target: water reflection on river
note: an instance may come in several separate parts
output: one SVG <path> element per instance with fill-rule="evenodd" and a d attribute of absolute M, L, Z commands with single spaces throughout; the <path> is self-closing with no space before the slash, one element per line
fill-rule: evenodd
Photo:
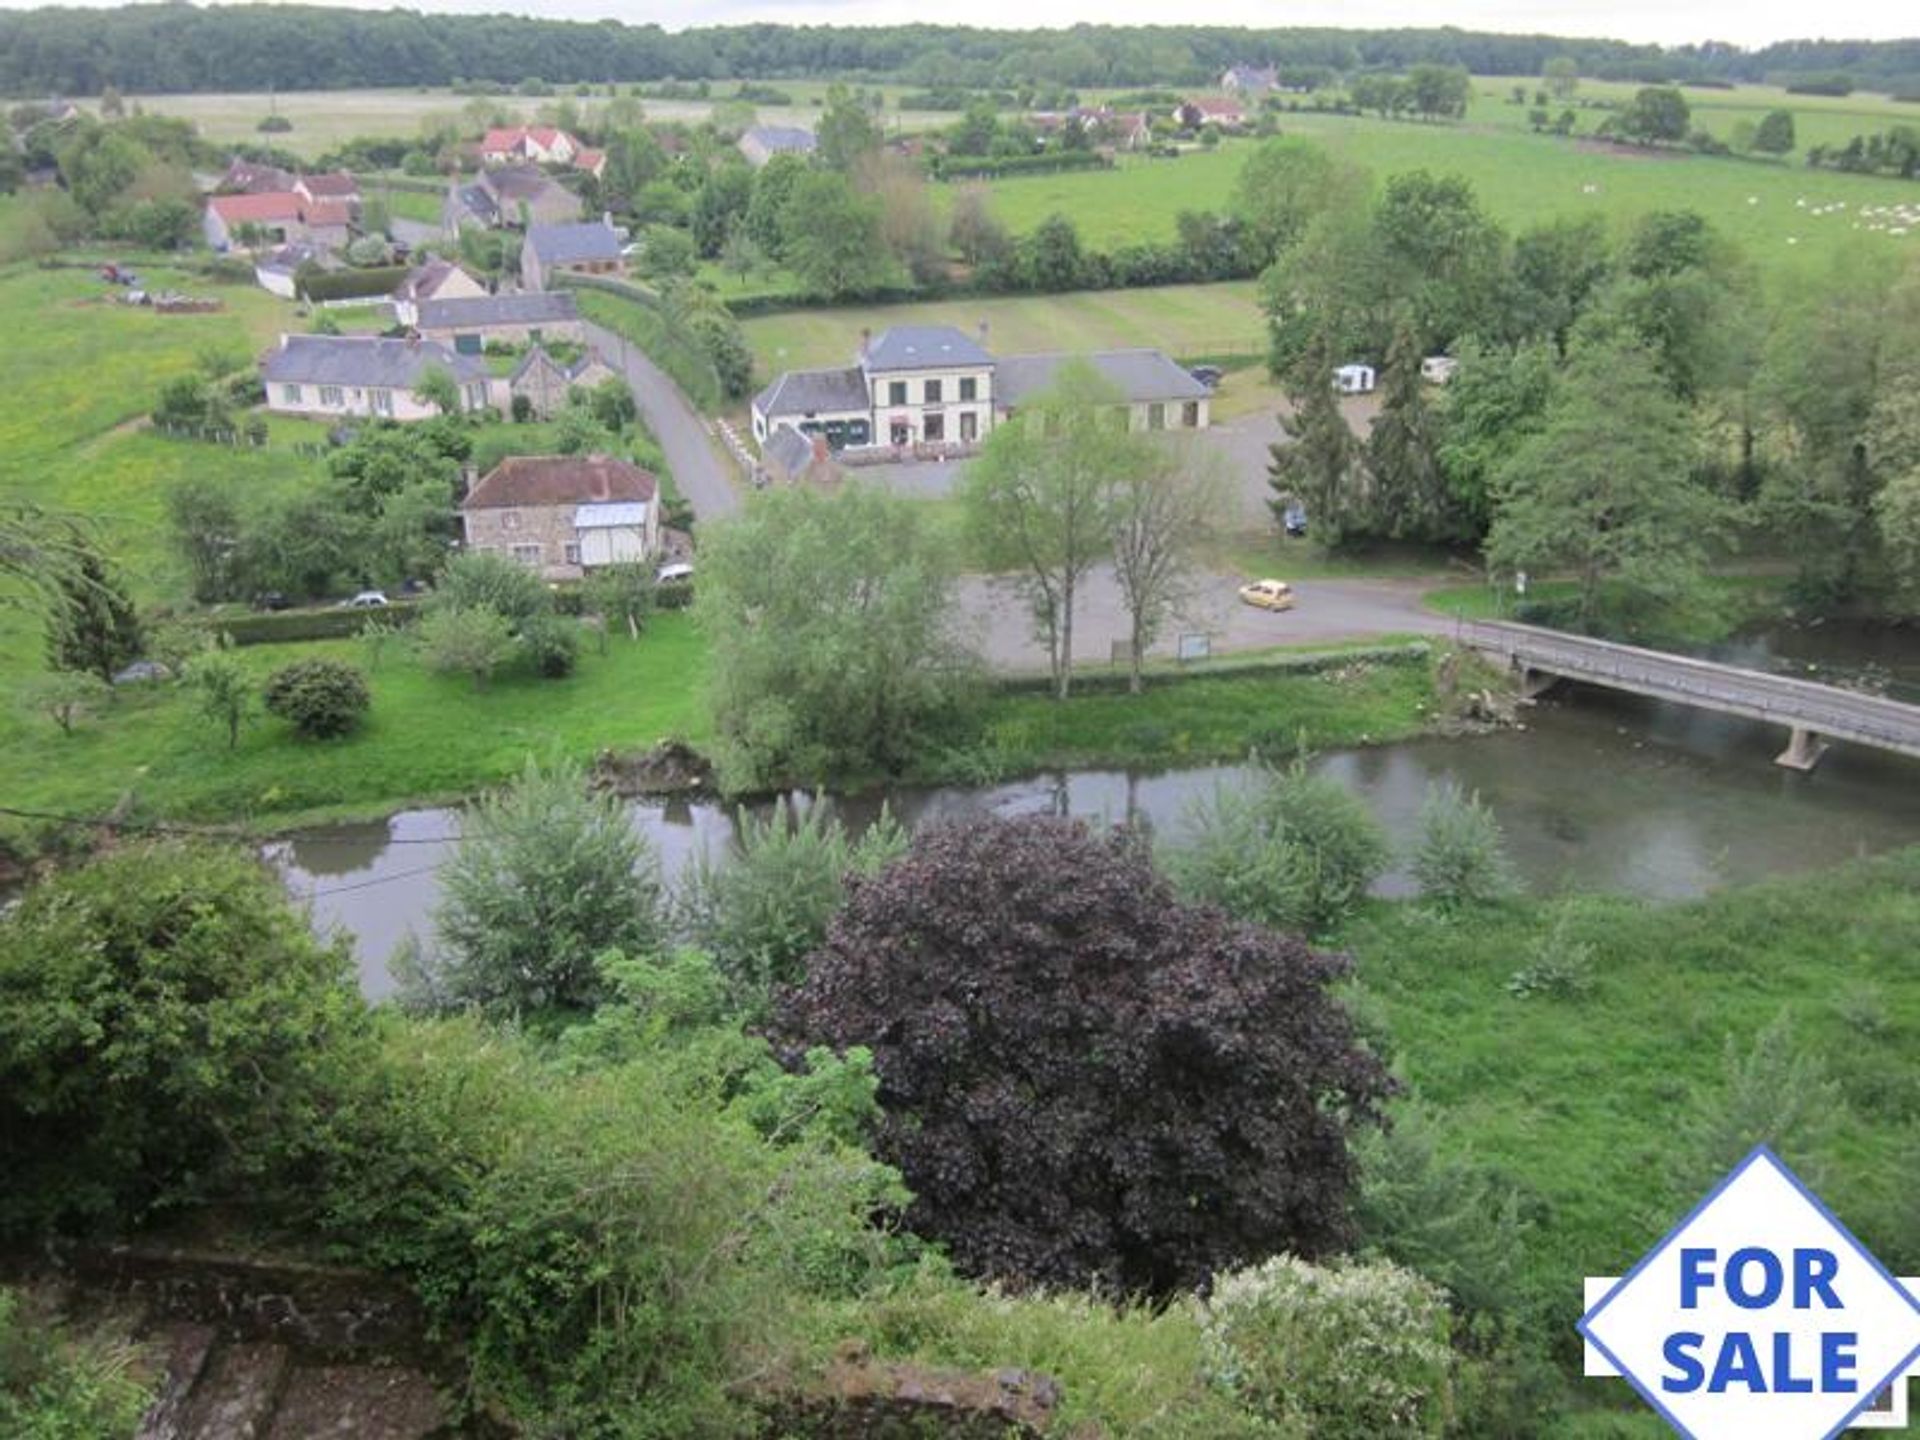
<path fill-rule="evenodd" d="M 1467 740 L 1427 740 L 1323 755 L 1315 764 L 1359 793 L 1397 842 L 1409 838 L 1429 784 L 1449 779 L 1479 792 L 1499 816 L 1520 871 L 1534 890 L 1611 890 L 1664 900 L 1920 842 L 1920 764 L 1852 746 L 1837 745 L 1810 776 L 1773 765 L 1785 736 L 1775 728 L 1603 692 L 1576 689 L 1530 714 L 1527 731 Z M 399 813 L 385 821 L 309 831 L 272 847 L 297 895 L 311 897 L 316 924 L 352 935 L 369 996 L 390 993 L 387 960 L 408 933 L 427 934 L 438 889 L 434 871 L 457 842 L 459 812 L 437 809 Z M 884 798 L 907 824 L 982 809 L 1006 813 L 1042 810 L 1141 823 L 1176 840 L 1193 799 L 1246 777 L 1242 766 L 1202 766 L 1150 774 L 1092 771 L 1043 776 L 991 787 L 896 790 Z M 729 816 L 713 805 L 636 803 L 631 812 L 672 875 L 701 848 L 722 855 L 733 834 Z M 877 795 L 828 800 L 855 826 L 867 823 L 883 799 Z M 1382 879 L 1382 893 L 1406 893 L 1406 876 L 1397 870 Z"/>

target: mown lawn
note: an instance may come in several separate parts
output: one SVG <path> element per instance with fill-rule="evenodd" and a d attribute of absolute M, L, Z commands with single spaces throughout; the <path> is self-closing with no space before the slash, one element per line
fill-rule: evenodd
<path fill-rule="evenodd" d="M 1418 169 L 1461 175 L 1471 181 L 1488 212 L 1511 229 L 1595 212 L 1622 227 L 1649 211 L 1671 208 L 1697 209 L 1743 248 L 1764 274 L 1784 277 L 1833 259 L 1854 243 L 1920 254 L 1920 226 L 1903 236 L 1854 228 L 1861 206 L 1920 205 L 1920 187 L 1896 180 L 1809 170 L 1805 166 L 1681 154 L 1622 151 L 1488 124 L 1440 125 L 1300 113 L 1281 117 L 1282 133 L 1316 139 L 1338 155 L 1368 169 L 1381 184 L 1391 175 Z M 1114 170 L 1000 180 L 991 185 L 995 212 L 1015 233 L 1026 232 L 1055 212 L 1073 217 L 1086 244 L 1103 250 L 1134 241 L 1169 241 L 1181 210 L 1218 210 L 1227 204 L 1251 139 L 1172 159 L 1124 158 Z M 1824 215 L 1811 212 L 1834 203 L 1847 207 Z"/>
<path fill-rule="evenodd" d="M 753 317 L 743 322 L 747 338 L 765 372 L 850 364 L 857 352 L 863 327 L 877 333 L 894 325 L 953 325 L 971 335 L 985 322 L 988 348 L 997 353 L 1078 351 L 1136 346 L 1160 348 L 1177 357 L 1242 352 L 1264 354 L 1268 343 L 1252 283 L 1227 283 L 1041 296 L 989 297 L 899 305 L 839 307 Z"/>
<path fill-rule="evenodd" d="M 656 617 L 639 643 L 616 637 L 603 658 L 585 634 L 578 669 L 565 680 L 543 680 L 517 670 L 504 671 L 480 692 L 465 678 L 431 674 L 398 638 L 385 643 L 376 669 L 363 641 L 251 646 L 234 652 L 257 677 L 293 660 L 334 657 L 367 669 L 374 700 L 364 726 L 350 737 L 326 743 L 300 741 L 280 720 L 262 715 L 228 751 L 224 731 L 200 713 L 193 693 L 175 684 L 125 691 L 103 716 L 66 737 L 44 718 L 20 719 L 0 747 L 0 794 L 16 807 L 97 815 L 131 794 L 138 814 L 172 819 L 280 821 L 320 812 L 378 814 L 414 801 L 463 795 L 516 773 L 529 755 L 590 760 L 599 749 L 643 747 L 664 736 L 701 740 L 705 718 L 696 698 L 704 675 L 705 651 L 687 615 L 671 613 Z"/>
<path fill-rule="evenodd" d="M 1920 1225 L 1912 1203 L 1911 1164 L 1920 1135 L 1920 1073 L 1911 1062 L 1920 1034 L 1920 973 L 1913 965 L 1913 936 L 1920 931 L 1920 849 L 1667 906 L 1602 896 L 1484 908 L 1451 922 L 1406 903 L 1377 905 L 1340 940 L 1357 958 L 1363 1009 L 1385 1027 L 1399 1075 L 1438 1112 L 1441 1148 L 1491 1165 L 1520 1189 L 1533 1224 L 1524 1261 L 1530 1291 L 1564 1324 L 1550 1336 L 1563 1358 L 1578 1355 L 1573 1331 L 1583 1275 L 1620 1274 L 1704 1193 L 1679 1181 L 1689 1120 L 1723 1091 L 1727 1045 L 1744 1057 L 1759 1031 L 1786 1014 L 1796 1044 L 1815 1055 L 1841 1090 L 1831 1141 L 1812 1153 L 1787 1145 L 1785 1156 L 1898 1275 L 1920 1266 Z M 1545 954 L 1565 957 L 1585 947 L 1593 986 L 1586 996 L 1515 998 L 1506 988 L 1513 975 Z M 1601 1404 L 1619 1382 L 1585 1382 Z"/>

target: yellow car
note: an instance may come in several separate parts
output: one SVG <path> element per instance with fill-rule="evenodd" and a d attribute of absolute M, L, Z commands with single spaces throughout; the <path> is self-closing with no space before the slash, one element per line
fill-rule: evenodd
<path fill-rule="evenodd" d="M 1254 607 L 1277 612 L 1292 609 L 1295 603 L 1293 592 L 1285 582 L 1269 578 L 1251 582 L 1239 588 L 1238 595 L 1243 602 Z"/>

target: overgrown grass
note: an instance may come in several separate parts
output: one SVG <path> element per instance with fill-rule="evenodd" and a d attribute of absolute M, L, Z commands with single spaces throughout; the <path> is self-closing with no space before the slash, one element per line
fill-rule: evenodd
<path fill-rule="evenodd" d="M 1444 1145 L 1492 1166 L 1521 1189 L 1534 1228 L 1526 1244 L 1527 1286 L 1564 1327 L 1549 1336 L 1564 1361 L 1575 1357 L 1581 1276 L 1622 1273 L 1696 1200 L 1672 1178 L 1686 1161 L 1675 1138 L 1692 1109 L 1720 1093 L 1728 1039 L 1742 1053 L 1784 1010 L 1800 1047 L 1820 1057 L 1846 1097 L 1831 1144 L 1820 1154 L 1786 1154 L 1896 1274 L 1920 1265 L 1920 1230 L 1911 1202 L 1911 1161 L 1920 1138 L 1920 1076 L 1910 1060 L 1920 1029 L 1920 975 L 1912 965 L 1912 937 L 1920 931 L 1920 850 L 1910 851 L 1677 905 L 1596 896 L 1484 906 L 1452 920 L 1415 905 L 1378 903 L 1341 938 L 1357 958 L 1363 1008 L 1384 1029 L 1403 1079 L 1436 1111 Z M 1507 983 L 1543 951 L 1590 946 L 1594 987 L 1583 998 L 1513 997 Z M 1603 1404 L 1618 1382 L 1584 1383 Z"/>
<path fill-rule="evenodd" d="M 587 319 L 603 325 L 640 349 L 675 381 L 697 407 L 709 413 L 717 409 L 723 400 L 721 383 L 713 365 L 696 339 L 672 321 L 662 306 L 583 286 L 575 291 L 581 313 Z"/>
<path fill-rule="evenodd" d="M 638 643 L 615 637 L 603 658 L 587 639 L 575 675 L 555 682 L 508 670 L 479 693 L 467 679 L 430 674 L 407 652 L 404 640 L 388 641 L 378 668 L 369 675 L 374 704 L 361 730 L 337 742 L 302 742 L 283 721 L 263 718 L 246 729 L 232 752 L 218 726 L 201 716 L 192 692 L 165 684 L 122 695 L 103 717 L 67 737 L 38 716 L 16 718 L 0 756 L 0 794 L 18 807 L 96 815 L 131 794 L 140 813 L 178 819 L 242 819 L 268 824 L 324 813 L 384 813 L 411 802 L 465 795 L 520 771 L 528 754 L 588 760 L 602 748 L 644 747 L 668 735 L 701 740 L 705 720 L 696 698 L 704 671 L 704 649 L 687 615 L 658 615 Z M 362 641 L 252 646 L 234 653 L 258 677 L 294 659 L 331 657 L 365 666 L 368 657 Z"/>
<path fill-rule="evenodd" d="M 1706 645 L 1721 640 L 1746 621 L 1777 612 L 1786 577 L 1770 573 L 1745 573 L 1713 576 L 1702 588 L 1698 602 L 1682 610 L 1636 617 L 1633 628 L 1650 642 L 1665 645 Z M 1422 597 L 1425 605 L 1446 614 L 1469 620 L 1511 620 L 1525 618 L 1525 607 L 1565 605 L 1579 593 L 1576 582 L 1568 580 L 1532 580 L 1523 601 L 1508 584 L 1453 584 L 1430 590 Z M 1632 595 L 1621 595 L 1619 605 L 1631 605 Z"/>
<path fill-rule="evenodd" d="M 1143 694 L 1081 692 L 1063 703 L 1037 693 L 995 695 L 988 703 L 976 746 L 928 758 L 929 778 L 971 779 L 1077 765 L 1148 766 L 1244 758 L 1251 749 L 1282 756 L 1295 750 L 1385 742 L 1417 734 L 1434 720 L 1435 702 L 1431 671 L 1423 650 L 1409 648 L 1403 657 L 1381 658 L 1378 643 L 1347 659 L 1335 659 L 1295 674 L 1261 668 L 1258 656 L 1215 673 L 1153 676 Z"/>

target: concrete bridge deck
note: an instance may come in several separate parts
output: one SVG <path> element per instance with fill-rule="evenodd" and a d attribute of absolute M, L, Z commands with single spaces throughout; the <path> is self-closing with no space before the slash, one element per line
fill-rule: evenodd
<path fill-rule="evenodd" d="M 1845 740 L 1920 758 L 1920 706 L 1783 676 L 1519 624 L 1465 622 L 1457 633 L 1464 645 L 1503 660 L 1521 675 L 1533 694 L 1561 677 L 1782 725 L 1790 731 L 1789 745 L 1777 762 L 1810 771 L 1830 740 Z"/>

